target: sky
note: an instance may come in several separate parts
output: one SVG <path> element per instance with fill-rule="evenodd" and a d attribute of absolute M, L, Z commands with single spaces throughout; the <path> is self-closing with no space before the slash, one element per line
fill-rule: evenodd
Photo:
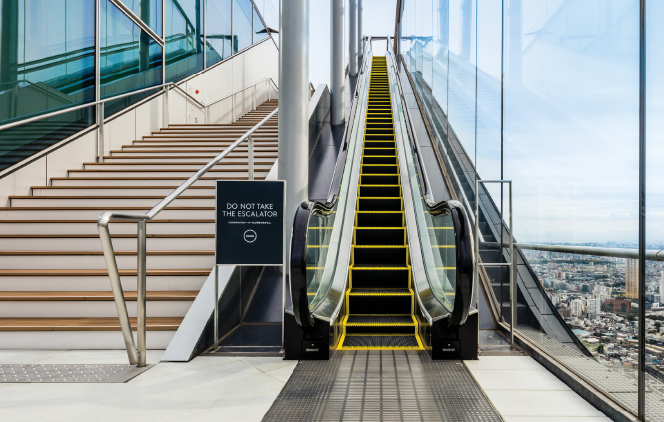
<path fill-rule="evenodd" d="M 321 83 L 329 84 L 330 68 L 330 0 L 312 0 L 310 4 L 310 81 L 315 86 Z M 363 34 L 378 36 L 394 35 L 394 30 L 396 10 L 396 0 L 363 0 Z M 348 0 L 345 3 L 346 17 L 345 22 L 346 28 L 345 41 L 346 47 L 345 58 L 348 54 Z M 279 0 L 271 0 L 275 11 L 279 11 Z M 379 46 L 374 46 L 376 53 Z"/>

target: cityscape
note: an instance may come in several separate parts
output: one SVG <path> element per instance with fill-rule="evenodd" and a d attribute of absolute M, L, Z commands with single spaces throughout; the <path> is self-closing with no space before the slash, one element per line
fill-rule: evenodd
<path fill-rule="evenodd" d="M 524 251 L 527 258 L 553 305 L 582 343 L 601 363 L 627 370 L 636 369 L 638 362 L 638 282 L 637 277 L 638 261 L 630 259 L 536 251 Z M 664 263 L 646 260 L 646 363 L 648 372 L 661 382 L 664 378 Z M 634 248 L 634 245 L 609 243 L 586 245 L 591 246 Z"/>

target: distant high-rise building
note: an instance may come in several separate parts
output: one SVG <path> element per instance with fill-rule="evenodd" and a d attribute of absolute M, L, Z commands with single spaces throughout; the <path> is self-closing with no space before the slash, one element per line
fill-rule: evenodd
<path fill-rule="evenodd" d="M 659 293 L 661 297 L 664 297 L 664 271 L 661 272 L 659 288 Z"/>
<path fill-rule="evenodd" d="M 638 298 L 638 260 L 632 259 L 626 259 L 625 276 L 625 297 L 633 299 Z"/>
<path fill-rule="evenodd" d="M 594 319 L 600 311 L 601 309 L 601 302 L 600 298 L 592 298 L 587 300 L 587 308 L 588 316 L 590 319 Z"/>
<path fill-rule="evenodd" d="M 584 305 L 582 300 L 580 299 L 576 299 L 571 302 L 571 313 L 573 317 L 581 316 L 584 310 Z"/>

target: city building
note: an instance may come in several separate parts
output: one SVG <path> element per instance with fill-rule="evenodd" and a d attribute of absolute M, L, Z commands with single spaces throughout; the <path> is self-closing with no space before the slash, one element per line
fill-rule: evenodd
<path fill-rule="evenodd" d="M 664 24 L 663 1 L 419 0 L 0 0 L 0 421 L 9 421 L 460 421 L 664 421 L 664 230 L 664 166 Z"/>
<path fill-rule="evenodd" d="M 632 259 L 625 259 L 625 297 L 632 299 L 638 298 L 638 260 Z"/>

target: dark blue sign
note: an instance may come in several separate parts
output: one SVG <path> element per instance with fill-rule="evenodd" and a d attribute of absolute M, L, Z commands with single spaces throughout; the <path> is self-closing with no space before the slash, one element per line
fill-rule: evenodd
<path fill-rule="evenodd" d="M 216 185 L 216 263 L 224 265 L 283 265 L 285 184 L 283 181 L 263 181 L 219 180 Z"/>

